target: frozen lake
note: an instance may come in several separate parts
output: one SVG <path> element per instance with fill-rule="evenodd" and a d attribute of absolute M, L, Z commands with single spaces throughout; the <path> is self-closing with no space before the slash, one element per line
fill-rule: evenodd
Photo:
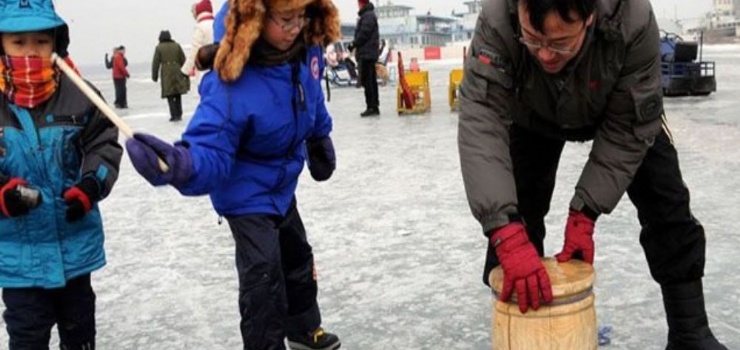
<path fill-rule="evenodd" d="M 332 89 L 332 100 L 328 105 L 335 121 L 334 136 L 339 168 L 328 183 L 315 183 L 305 171 L 296 196 L 314 250 L 319 273 L 320 300 L 325 328 L 340 335 L 345 350 L 490 349 L 491 293 L 480 281 L 486 242 L 468 208 L 461 179 L 456 142 L 457 117 L 447 106 L 447 75 L 462 62 L 421 63 L 431 73 L 433 108 L 428 115 L 398 117 L 395 111 L 395 86 L 380 87 L 381 117 L 359 118 L 365 104 L 361 88 Z M 124 154 L 120 178 L 112 194 L 102 204 L 107 240 L 108 265 L 92 276 L 97 295 L 98 348 L 118 350 L 241 349 L 233 241 L 227 224 L 220 225 L 207 197 L 187 198 L 168 188 L 154 189 L 138 176 Z M 710 96 L 666 99 L 667 116 L 676 142 L 685 181 L 691 190 L 694 214 L 705 225 L 708 242 L 705 284 L 706 303 L 713 332 L 731 349 L 740 349 L 740 280 L 736 259 L 740 241 L 740 137 L 740 46 L 705 46 L 704 58 L 717 61 L 718 91 Z M 634 208 L 625 197 L 613 214 L 600 218 L 596 228 L 596 305 L 599 323 L 613 326 L 611 349 L 664 349 L 667 331 L 659 287 L 651 278 L 638 240 L 639 228 Z M 167 102 L 160 99 L 159 85 L 150 81 L 148 67 L 133 72 L 128 87 L 130 109 L 120 113 L 134 130 L 152 133 L 166 140 L 177 140 L 198 101 L 195 92 L 184 97 L 185 123 L 168 123 Z M 559 251 L 570 197 L 589 150 L 589 144 L 569 144 L 564 152 L 551 212 L 547 219 L 546 251 L 549 256 Z M 91 81 L 112 101 L 112 81 L 106 76 L 90 75 Z M 7 344 L 7 335 L 0 331 L 0 344 Z"/>

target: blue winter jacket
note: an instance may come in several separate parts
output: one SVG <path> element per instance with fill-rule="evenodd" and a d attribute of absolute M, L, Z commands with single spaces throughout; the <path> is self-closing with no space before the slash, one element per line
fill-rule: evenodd
<path fill-rule="evenodd" d="M 259 213 L 285 215 L 294 196 L 298 179 L 306 161 L 305 140 L 328 136 L 332 128 L 332 122 L 325 105 L 321 82 L 323 67 L 321 47 L 313 46 L 308 49 L 305 57 L 298 62 L 266 67 L 248 64 L 240 78 L 231 84 L 220 80 L 216 72 L 210 72 L 204 76 L 200 86 L 201 100 L 183 137 L 183 143 L 189 147 L 193 162 L 193 174 L 188 183 L 178 188 L 183 195 L 200 195 L 209 193 L 217 214 L 227 216 Z"/>
<path fill-rule="evenodd" d="M 213 28 L 214 42 L 219 43 L 225 34 L 225 27 L 224 22 L 229 9 L 229 3 L 227 0 L 222 6 L 215 16 L 213 24 Z"/>
<path fill-rule="evenodd" d="M 68 207 L 62 196 L 65 191 L 79 182 L 84 175 L 96 179 L 103 197 L 107 196 L 117 178 L 122 149 L 118 143 L 118 131 L 71 81 L 63 76 L 55 94 L 45 104 L 30 110 L 19 107 L 0 94 L 0 174 L 9 177 L 18 177 L 27 181 L 29 187 L 39 190 L 42 197 L 42 204 L 25 215 L 9 219 L 0 213 L 0 287 L 31 287 L 54 288 L 63 287 L 68 280 L 93 271 L 105 265 L 103 226 L 97 204 L 80 221 L 69 223 L 64 218 Z"/>

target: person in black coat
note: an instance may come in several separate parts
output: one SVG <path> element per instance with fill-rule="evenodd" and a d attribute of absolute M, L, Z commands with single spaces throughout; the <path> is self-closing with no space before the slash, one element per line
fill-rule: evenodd
<path fill-rule="evenodd" d="M 349 46 L 349 50 L 351 51 L 356 49 L 355 56 L 359 66 L 359 72 L 361 83 L 364 89 L 367 109 L 360 114 L 363 117 L 376 116 L 380 114 L 379 107 L 377 76 L 375 69 L 375 65 L 379 56 L 379 31 L 377 17 L 374 11 L 374 5 L 367 0 L 358 0 L 358 5 L 360 9 L 358 13 L 359 16 L 353 42 Z"/>

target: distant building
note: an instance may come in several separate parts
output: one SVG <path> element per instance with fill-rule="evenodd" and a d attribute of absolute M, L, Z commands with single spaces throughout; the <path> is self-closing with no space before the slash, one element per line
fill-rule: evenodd
<path fill-rule="evenodd" d="M 684 31 L 684 34 L 690 38 L 696 39 L 701 36 L 709 42 L 724 41 L 731 37 L 740 36 L 740 31 L 737 29 L 740 28 L 740 0 L 713 0 L 714 10 L 701 17 L 686 19 L 680 21 Z"/>
<path fill-rule="evenodd" d="M 714 10 L 710 16 L 707 28 L 707 32 L 710 36 L 725 37 L 735 36 L 738 35 L 737 28 L 740 27 L 740 0 L 713 0 Z"/>
<path fill-rule="evenodd" d="M 375 7 L 375 12 L 378 17 L 379 33 L 392 47 L 402 46 L 413 47 L 441 46 L 445 45 L 453 40 L 453 33 L 456 29 L 457 19 L 452 17 L 442 16 L 437 16 L 430 13 L 423 15 L 412 15 L 411 12 L 414 8 L 409 6 L 399 5 L 394 5 L 390 1 L 384 5 L 379 5 Z"/>
<path fill-rule="evenodd" d="M 467 11 L 462 13 L 455 13 L 453 10 L 453 16 L 458 18 L 457 29 L 453 34 L 453 42 L 468 42 L 472 39 L 479 14 L 481 12 L 482 4 L 482 0 L 474 0 L 472 1 L 466 1 L 462 3 L 467 7 Z"/>
<path fill-rule="evenodd" d="M 723 15 L 728 16 L 740 16 L 740 0 L 713 0 L 713 5 L 715 14 L 721 16 Z"/>

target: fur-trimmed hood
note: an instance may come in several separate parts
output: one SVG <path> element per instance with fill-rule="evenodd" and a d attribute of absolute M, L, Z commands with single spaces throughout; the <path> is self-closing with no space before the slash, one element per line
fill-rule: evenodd
<path fill-rule="evenodd" d="M 286 11 L 306 7 L 306 14 L 311 20 L 304 30 L 305 38 L 307 45 L 318 45 L 325 46 L 339 39 L 341 35 L 339 15 L 338 10 L 331 0 L 228 0 L 229 9 L 226 16 L 224 37 L 220 39 L 220 45 L 214 64 L 215 68 L 222 80 L 230 82 L 235 80 L 241 75 L 250 55 L 252 47 L 261 34 L 266 18 L 267 7 L 276 11 Z"/>

